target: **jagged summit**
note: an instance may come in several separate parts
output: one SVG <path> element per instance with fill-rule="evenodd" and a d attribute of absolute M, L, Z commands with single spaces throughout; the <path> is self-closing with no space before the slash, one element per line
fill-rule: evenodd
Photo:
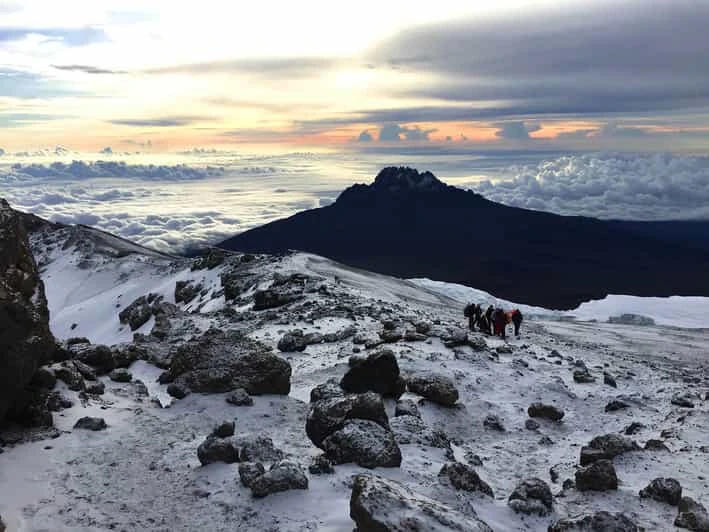
<path fill-rule="evenodd" d="M 448 185 L 444 184 L 429 171 L 419 172 L 418 170 L 408 167 L 386 167 L 380 171 L 371 187 L 381 190 L 385 190 L 389 192 L 410 191 L 439 191 L 447 189 Z"/>

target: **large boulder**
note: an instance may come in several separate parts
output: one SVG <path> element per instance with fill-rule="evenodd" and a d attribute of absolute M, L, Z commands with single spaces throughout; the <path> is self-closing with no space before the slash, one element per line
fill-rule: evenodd
<path fill-rule="evenodd" d="M 399 467 L 402 459 L 401 452 L 392 432 L 373 421 L 357 419 L 347 421 L 341 429 L 331 434 L 323 440 L 322 447 L 328 457 L 333 463 L 338 464 L 353 462 L 362 467 L 370 468 L 381 467 Z"/>
<path fill-rule="evenodd" d="M 621 513 L 612 514 L 605 511 L 601 511 L 591 514 L 584 514 L 559 520 L 549 526 L 548 532 L 641 532 L 642 529 L 635 524 L 629 517 Z"/>
<path fill-rule="evenodd" d="M 656 478 L 645 488 L 639 491 L 640 498 L 648 498 L 675 506 L 678 506 L 682 497 L 682 488 L 679 482 L 672 478 Z"/>
<path fill-rule="evenodd" d="M 295 301 L 301 297 L 296 294 L 274 289 L 267 289 L 254 292 L 254 304 L 253 309 L 257 311 L 270 309 L 279 307 Z"/>
<path fill-rule="evenodd" d="M 376 392 L 387 397 L 399 398 L 405 390 L 406 385 L 400 375 L 399 367 L 394 353 L 387 348 L 379 352 L 371 354 L 365 359 L 353 365 L 344 376 L 339 384 L 346 392 L 359 393 L 370 391 Z"/>
<path fill-rule="evenodd" d="M 284 458 L 284 454 L 280 449 L 276 448 L 271 438 L 264 436 L 247 436 L 238 438 L 239 452 L 239 459 L 243 462 L 276 462 Z"/>
<path fill-rule="evenodd" d="M 552 510 L 553 498 L 551 490 L 548 484 L 539 478 L 530 478 L 524 480 L 516 486 L 513 492 L 508 499 L 508 504 L 515 512 L 527 514 L 536 514 L 540 516 L 545 516 L 551 513 Z"/>
<path fill-rule="evenodd" d="M 282 460 L 272 466 L 270 470 L 250 481 L 250 487 L 252 491 L 252 495 L 257 498 L 264 497 L 272 493 L 296 489 L 308 489 L 308 480 L 304 472 L 300 466 L 292 461 Z"/>
<path fill-rule="evenodd" d="M 69 346 L 68 348 L 74 360 L 79 361 L 92 367 L 100 374 L 108 373 L 116 367 L 112 350 L 108 347 L 104 345 L 95 345 L 84 343 L 77 343 Z"/>
<path fill-rule="evenodd" d="M 443 406 L 451 407 L 457 402 L 459 395 L 457 388 L 451 379 L 443 375 L 431 373 L 424 373 L 411 376 L 408 380 L 408 390 Z"/>
<path fill-rule="evenodd" d="M 439 479 L 446 479 L 452 486 L 458 490 L 462 490 L 472 492 L 480 492 L 493 498 L 493 492 L 490 486 L 486 482 L 482 480 L 474 469 L 465 464 L 458 462 L 452 462 L 443 465 L 438 475 Z"/>
<path fill-rule="evenodd" d="M 355 477 L 350 502 L 350 516 L 355 522 L 359 531 L 386 532 L 423 531 L 430 532 L 492 532 L 491 528 L 477 517 L 474 512 L 469 511 L 464 514 L 452 508 L 418 493 L 395 481 L 367 474 L 360 474 Z"/>
<path fill-rule="evenodd" d="M 641 449 L 637 443 L 629 438 L 618 434 L 611 433 L 593 438 L 587 446 L 582 447 L 580 455 L 580 464 L 583 466 L 590 464 L 598 460 L 611 460 L 617 456 L 624 453 Z"/>
<path fill-rule="evenodd" d="M 678 515 L 674 523 L 675 526 L 697 532 L 709 532 L 709 515 L 705 507 L 691 498 L 686 496 L 681 498 L 678 509 Z"/>
<path fill-rule="evenodd" d="M 119 312 L 119 321 L 124 324 L 128 324 L 132 332 L 136 330 L 149 321 L 153 314 L 153 309 L 152 304 L 148 302 L 148 298 L 145 296 L 140 296 Z"/>
<path fill-rule="evenodd" d="M 195 393 L 221 393 L 243 388 L 251 395 L 270 394 L 288 394 L 290 390 L 291 367 L 289 363 L 271 352 L 270 348 L 238 332 L 210 329 L 197 339 L 186 343 L 178 347 L 171 361 L 166 380 L 185 386 Z"/>
<path fill-rule="evenodd" d="M 301 330 L 295 330 L 287 333 L 278 341 L 277 348 L 283 352 L 300 352 L 305 350 L 308 344 L 307 344 L 305 336 Z"/>
<path fill-rule="evenodd" d="M 9 414 L 13 417 L 21 417 L 32 396 L 21 392 L 30 382 L 38 367 L 49 362 L 55 349 L 55 341 L 49 329 L 49 314 L 44 289 L 29 243 L 21 214 L 11 209 L 5 200 L 0 199 L 0 423 Z"/>
<path fill-rule="evenodd" d="M 440 430 L 434 430 L 427 426 L 420 417 L 411 415 L 396 416 L 390 420 L 390 426 L 393 433 L 398 444 L 402 445 L 409 444 L 423 445 L 437 448 L 450 449 L 450 442 L 446 434 Z"/>
<path fill-rule="evenodd" d="M 576 489 L 580 491 L 604 491 L 617 489 L 618 485 L 618 479 L 613 464 L 610 460 L 597 460 L 587 467 L 583 467 L 576 471 L 575 476 Z"/>
<path fill-rule="evenodd" d="M 534 418 L 542 418 L 557 422 L 561 421 L 565 415 L 564 411 L 552 405 L 545 404 L 540 402 L 534 402 L 528 408 L 528 416 Z"/>
<path fill-rule="evenodd" d="M 239 461 L 238 450 L 231 439 L 223 439 L 210 436 L 198 447 L 197 453 L 200 464 L 205 465 L 216 462 L 234 463 Z"/>
<path fill-rule="evenodd" d="M 74 428 L 80 429 L 84 429 L 94 431 L 98 431 L 106 429 L 107 425 L 104 419 L 102 418 L 85 416 L 81 418 L 74 424 Z"/>

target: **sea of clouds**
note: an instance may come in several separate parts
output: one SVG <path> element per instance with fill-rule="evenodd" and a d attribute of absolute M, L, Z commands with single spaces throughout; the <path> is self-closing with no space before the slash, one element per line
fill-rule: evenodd
<path fill-rule="evenodd" d="M 666 154 L 572 154 L 568 155 L 490 154 L 363 155 L 359 154 L 298 154 L 249 156 L 209 152 L 200 152 L 152 162 L 145 157 L 112 156 L 110 160 L 76 159 L 77 153 L 61 160 L 0 156 L 0 194 L 15 207 L 58 222 L 92 225 L 161 251 L 175 252 L 215 243 L 229 236 L 282 217 L 332 203 L 343 189 L 354 183 L 370 183 L 381 166 L 405 164 L 429 170 L 448 183 L 473 189 L 492 200 L 511 205 L 566 214 L 641 220 L 691 218 L 709 218 L 709 158 Z"/>

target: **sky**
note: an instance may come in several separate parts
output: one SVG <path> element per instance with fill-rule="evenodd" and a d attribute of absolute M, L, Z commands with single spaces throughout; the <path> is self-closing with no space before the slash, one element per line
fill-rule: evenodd
<path fill-rule="evenodd" d="M 567 1 L 527 0 L 409 2 L 361 0 L 354 2 L 262 0 L 258 2 L 186 1 L 3 0 L 0 4 L 0 148 L 9 154 L 59 145 L 82 152 L 170 152 L 192 149 L 246 149 L 263 153 L 291 150 L 378 152 L 403 148 L 454 151 L 464 149 L 707 153 L 709 145 L 709 3 L 704 0 Z"/>

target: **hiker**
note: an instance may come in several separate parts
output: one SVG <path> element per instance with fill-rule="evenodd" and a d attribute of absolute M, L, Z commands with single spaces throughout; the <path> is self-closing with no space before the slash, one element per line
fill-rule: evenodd
<path fill-rule="evenodd" d="M 505 337 L 505 333 L 506 319 L 505 312 L 500 308 L 496 308 L 493 313 L 493 319 L 495 331 L 495 335 L 499 335 L 503 340 Z"/>
<path fill-rule="evenodd" d="M 511 314 L 511 320 L 514 325 L 514 333 L 516 337 L 519 337 L 519 331 L 521 323 L 523 319 L 523 315 L 519 309 L 515 309 Z"/>
<path fill-rule="evenodd" d="M 492 305 L 490 305 L 486 311 L 485 316 L 487 324 L 487 332 L 492 335 L 492 331 L 491 331 L 493 324 L 492 313 L 493 315 L 494 310 Z"/>
<path fill-rule="evenodd" d="M 469 329 L 474 331 L 475 323 L 475 305 L 472 303 L 470 303 L 464 307 L 464 316 L 468 318 Z"/>
<path fill-rule="evenodd" d="M 473 323 L 474 327 L 476 325 L 480 328 L 482 329 L 480 322 L 482 315 L 482 309 L 480 305 L 476 303 L 473 310 L 473 314 L 474 318 Z"/>

